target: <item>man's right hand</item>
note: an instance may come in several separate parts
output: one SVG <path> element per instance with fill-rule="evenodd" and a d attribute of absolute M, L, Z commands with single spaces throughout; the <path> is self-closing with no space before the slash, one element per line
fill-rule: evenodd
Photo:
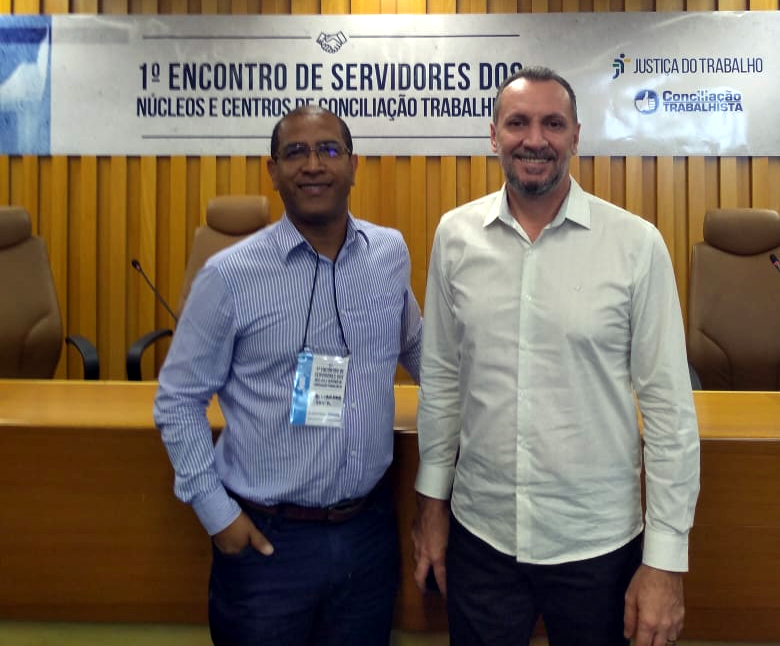
<path fill-rule="evenodd" d="M 227 527 L 218 533 L 214 534 L 212 538 L 217 548 L 223 553 L 229 555 L 236 555 L 251 544 L 256 550 L 267 556 L 272 555 L 274 550 L 272 545 L 257 528 L 247 514 L 242 511 L 236 519 Z"/>
<path fill-rule="evenodd" d="M 442 595 L 446 597 L 446 573 L 445 558 L 448 541 L 449 523 L 449 501 L 431 498 L 417 493 L 417 514 L 412 531 L 412 537 L 414 548 L 415 569 L 414 578 L 418 588 L 422 591 L 426 590 L 425 580 L 429 570 L 432 566 L 438 588 Z"/>

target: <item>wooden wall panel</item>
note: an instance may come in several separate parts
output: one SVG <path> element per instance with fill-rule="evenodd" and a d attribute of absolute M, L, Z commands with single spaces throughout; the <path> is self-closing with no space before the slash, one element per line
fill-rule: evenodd
<path fill-rule="evenodd" d="M 0 155 L 0 203 L 7 204 L 11 201 L 10 192 L 10 160 L 9 156 Z"/>
<path fill-rule="evenodd" d="M 110 1 L 98 2 L 98 0 L 72 0 L 70 13 L 82 13 L 86 14 L 105 13 L 109 13 L 110 7 L 104 7 L 101 5 L 117 5 L 122 8 L 121 13 L 127 13 L 126 2 L 119 0 L 115 3 Z"/>
<path fill-rule="evenodd" d="M 408 187 L 408 210 L 414 223 L 411 236 L 405 235 L 407 243 L 410 247 L 410 254 L 412 262 L 412 288 L 421 307 L 424 303 L 425 287 L 427 276 L 427 264 L 433 239 L 433 232 L 430 224 L 431 220 L 427 217 L 424 200 L 426 181 L 425 159 L 418 156 L 404 159 L 404 180 Z"/>
<path fill-rule="evenodd" d="M 126 354 L 128 285 L 130 281 L 136 281 L 140 278 L 130 266 L 130 261 L 127 235 L 128 211 L 127 158 L 117 156 L 101 159 L 99 213 L 105 213 L 107 217 L 101 218 L 100 248 L 110 250 L 101 256 L 100 276 L 105 276 L 105 280 L 100 280 L 100 306 L 98 314 L 99 334 L 99 353 L 104 375 L 124 375 Z"/>
<path fill-rule="evenodd" d="M 104 278 L 98 275 L 98 251 L 97 230 L 98 226 L 97 189 L 97 158 L 93 156 L 70 157 L 68 162 L 69 188 L 67 202 L 68 206 L 67 225 L 68 238 L 67 251 L 67 289 L 65 310 L 63 314 L 64 328 L 67 333 L 78 334 L 93 340 L 97 340 L 97 283 Z M 68 378 L 80 378 L 82 374 L 76 351 L 72 348 L 67 348 L 67 374 Z"/>
<path fill-rule="evenodd" d="M 271 220 L 280 218 L 283 208 L 266 171 L 268 150 L 262 148 L 255 156 L 129 157 L 70 157 L 0 156 L 0 202 L 18 204 L 30 210 L 34 230 L 46 239 L 67 333 L 83 334 L 95 340 L 100 353 L 103 378 L 124 379 L 126 350 L 134 339 L 154 328 L 173 326 L 171 318 L 130 263 L 136 257 L 172 308 L 177 307 L 183 273 L 195 228 L 204 221 L 207 201 L 216 194 L 259 193 L 270 196 Z M 750 206 L 780 209 L 780 157 L 585 157 L 572 160 L 571 172 L 584 189 L 628 209 L 657 225 L 670 249 L 684 313 L 686 305 L 690 246 L 700 240 L 705 211 L 720 206 Z M 648 11 L 778 10 L 779 0 L 427 0 L 102 0 L 0 0 L 0 13 L 213 14 L 468 13 Z M 493 156 L 399 157 L 359 157 L 358 173 L 350 204 L 356 216 L 401 229 L 411 250 L 413 290 L 422 305 L 431 244 L 437 223 L 444 211 L 500 188 L 503 178 L 498 161 Z M 168 343 L 162 342 L 146 354 L 143 374 L 153 377 L 164 359 Z M 80 366 L 74 350 L 64 351 L 56 376 L 80 378 Z"/>
<path fill-rule="evenodd" d="M 186 255 L 187 245 L 180 242 L 187 239 L 188 232 L 187 227 L 187 161 L 185 156 L 171 157 L 168 180 L 170 199 L 170 214 L 167 233 L 161 241 L 163 251 L 159 255 L 169 254 L 167 263 L 163 263 L 161 269 L 165 269 L 161 282 L 165 287 L 167 294 L 176 295 L 176 302 L 168 304 L 173 308 L 178 308 L 178 299 L 177 290 L 181 288 L 186 262 Z M 175 323 L 168 318 L 168 325 Z"/>

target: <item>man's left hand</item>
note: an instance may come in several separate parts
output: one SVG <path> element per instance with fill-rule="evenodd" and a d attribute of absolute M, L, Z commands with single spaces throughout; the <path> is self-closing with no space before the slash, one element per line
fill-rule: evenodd
<path fill-rule="evenodd" d="M 633 577 L 625 596 L 624 625 L 624 637 L 635 639 L 635 646 L 672 646 L 677 640 L 683 628 L 684 616 L 684 605 L 682 573 L 661 570 L 642 564 Z"/>

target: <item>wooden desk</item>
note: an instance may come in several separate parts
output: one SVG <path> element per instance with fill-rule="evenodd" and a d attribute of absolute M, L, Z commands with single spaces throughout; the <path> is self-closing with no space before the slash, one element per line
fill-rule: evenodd
<path fill-rule="evenodd" d="M 780 642 L 780 597 L 776 594 L 780 581 L 780 393 L 714 392 L 696 392 L 695 396 L 701 436 L 701 491 L 690 541 L 690 572 L 686 579 L 687 618 L 685 636 L 716 640 Z"/>
<path fill-rule="evenodd" d="M 11 619 L 137 622 L 205 622 L 210 543 L 190 509 L 172 496 L 172 471 L 151 415 L 154 382 L 0 381 L 0 618 Z M 780 578 L 780 393 L 738 393 L 696 392 L 695 396 L 702 439 L 702 489 L 691 544 L 691 571 L 686 580 L 687 620 L 686 639 L 780 641 L 780 598 L 775 594 Z M 407 630 L 441 630 L 447 625 L 440 598 L 419 595 L 412 580 L 410 528 L 414 511 L 413 481 L 417 466 L 415 423 L 417 388 L 399 385 L 396 389 L 396 457 L 393 474 L 401 531 L 403 569 L 395 624 Z M 219 408 L 213 405 L 208 414 L 215 431 L 224 424 Z"/>

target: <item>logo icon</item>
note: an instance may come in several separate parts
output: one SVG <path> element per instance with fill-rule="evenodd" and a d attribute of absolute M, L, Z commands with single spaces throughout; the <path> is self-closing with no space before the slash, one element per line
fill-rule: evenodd
<path fill-rule="evenodd" d="M 634 98 L 634 106 L 641 114 L 651 114 L 657 111 L 660 104 L 658 94 L 652 90 L 645 89 L 639 91 Z"/>
<path fill-rule="evenodd" d="M 625 63 L 630 63 L 631 59 L 625 57 L 625 53 L 621 53 L 618 58 L 613 59 L 612 67 L 613 67 L 615 71 L 612 78 L 613 80 L 625 72 Z"/>
<path fill-rule="evenodd" d="M 326 34 L 322 31 L 316 41 L 324 51 L 331 54 L 337 52 L 347 40 L 343 32 L 340 31 L 333 34 Z"/>

